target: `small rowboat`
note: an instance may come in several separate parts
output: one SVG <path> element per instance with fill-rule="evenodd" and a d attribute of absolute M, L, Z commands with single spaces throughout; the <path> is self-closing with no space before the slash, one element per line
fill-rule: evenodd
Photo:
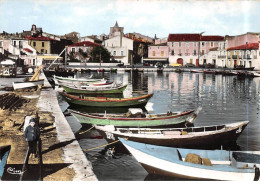
<path fill-rule="evenodd" d="M 86 106 L 99 107 L 104 107 L 102 108 L 111 107 L 128 107 L 145 106 L 146 104 L 152 96 L 154 94 L 149 94 L 137 97 L 123 98 L 117 98 L 97 97 L 87 97 L 83 95 L 71 95 L 66 93 L 60 92 L 58 93 L 62 96 L 63 96 L 66 101 L 70 104 Z"/>
<path fill-rule="evenodd" d="M 73 116 L 77 118 L 78 119 L 80 123 L 85 123 L 95 125 L 113 125 L 117 127 L 154 127 L 152 128 L 161 127 L 167 127 L 180 126 L 188 122 L 193 124 L 193 120 L 196 118 L 198 111 L 188 111 L 166 114 L 153 114 L 155 115 L 147 114 L 148 115 L 142 114 L 138 114 L 133 116 L 131 115 L 127 115 L 130 113 L 118 114 L 109 114 L 87 113 L 82 113 L 77 111 L 71 110 L 69 110 Z"/>
<path fill-rule="evenodd" d="M 67 93 L 71 93 L 90 94 L 107 94 L 124 93 L 122 92 L 126 89 L 127 85 L 119 85 L 115 83 L 110 83 L 112 84 L 104 85 L 82 85 L 84 86 L 77 85 L 79 86 L 73 85 L 75 86 L 69 85 L 60 85 Z"/>
<path fill-rule="evenodd" d="M 179 128 L 166 128 L 162 129 L 140 128 L 118 128 L 113 125 L 99 126 L 96 125 L 95 127 L 108 142 L 112 142 L 119 139 L 117 137 L 126 138 L 132 141 L 155 145 L 166 146 L 189 147 L 196 147 L 202 145 L 222 144 L 223 143 L 236 141 L 236 140 L 243 131 L 249 122 L 247 121 L 240 122 L 233 123 L 227 124 L 197 127 Z"/>
<path fill-rule="evenodd" d="M 227 151 L 225 150 L 209 150 L 187 149 L 159 146 L 131 141 L 119 138 L 121 142 L 144 168 L 149 173 L 163 175 L 180 178 L 202 180 L 247 181 L 259 180 L 260 152 Z"/>
<path fill-rule="evenodd" d="M 5 166 L 7 162 L 8 157 L 11 149 L 11 146 L 9 145 L 5 145 L 7 146 L 0 146 L 0 181 L 2 177 L 4 172 Z"/>
<path fill-rule="evenodd" d="M 21 82 L 13 82 L 13 86 L 14 90 L 19 89 L 29 88 L 36 87 L 39 85 L 41 85 L 41 87 L 44 83 L 44 79 L 40 79 L 40 80 L 33 81 Z"/>
<path fill-rule="evenodd" d="M 57 79 L 58 80 L 73 81 L 88 82 L 93 82 L 104 81 L 104 79 L 100 79 L 86 78 L 79 78 L 67 77 L 55 76 L 54 74 L 54 80 Z"/>

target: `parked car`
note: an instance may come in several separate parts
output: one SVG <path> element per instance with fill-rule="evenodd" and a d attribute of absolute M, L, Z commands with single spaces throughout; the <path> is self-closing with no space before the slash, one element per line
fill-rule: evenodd
<path fill-rule="evenodd" d="M 178 63 L 174 63 L 169 66 L 176 67 L 181 67 L 183 65 Z"/>
<path fill-rule="evenodd" d="M 186 65 L 185 63 L 185 67 L 195 67 L 195 65 L 191 63 L 187 63 Z"/>
<path fill-rule="evenodd" d="M 122 67 L 124 66 L 124 63 L 120 63 L 115 66 Z"/>

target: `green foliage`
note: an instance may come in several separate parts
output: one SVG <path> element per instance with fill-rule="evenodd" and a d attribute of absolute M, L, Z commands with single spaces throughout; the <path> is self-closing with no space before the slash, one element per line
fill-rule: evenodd
<path fill-rule="evenodd" d="M 92 51 L 90 52 L 91 58 L 92 59 L 88 62 L 91 62 L 100 63 L 100 59 L 103 63 L 109 63 L 111 58 L 110 52 L 105 48 L 101 46 L 96 46 L 98 47 L 94 47 Z"/>

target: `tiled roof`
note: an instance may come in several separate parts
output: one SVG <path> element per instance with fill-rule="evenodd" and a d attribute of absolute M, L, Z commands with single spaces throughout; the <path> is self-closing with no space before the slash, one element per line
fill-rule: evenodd
<path fill-rule="evenodd" d="M 80 42 L 70 45 L 68 45 L 68 47 L 72 47 L 79 46 L 77 47 L 81 46 L 90 47 L 99 46 L 101 45 L 88 41 L 82 41 L 84 42 Z"/>
<path fill-rule="evenodd" d="M 252 50 L 259 49 L 259 43 L 248 43 L 250 44 L 246 44 L 234 47 L 227 48 L 227 50 Z"/>
<path fill-rule="evenodd" d="M 201 41 L 224 41 L 224 37 L 222 36 L 202 36 L 201 39 Z"/>
<path fill-rule="evenodd" d="M 38 37 L 24 36 L 27 38 L 25 39 L 31 40 L 44 41 L 56 41 L 56 40 L 51 38 L 42 36 Z"/>
<path fill-rule="evenodd" d="M 224 37 L 222 36 L 202 36 L 199 34 L 169 34 L 168 38 L 168 42 L 173 41 L 177 42 L 184 41 L 182 42 L 189 41 L 224 41 Z"/>
<path fill-rule="evenodd" d="M 173 41 L 173 42 L 176 41 L 174 42 L 185 41 L 200 41 L 200 34 L 169 34 L 168 38 L 168 42 Z"/>
<path fill-rule="evenodd" d="M 34 52 L 28 48 L 24 48 L 23 50 L 27 52 L 33 53 L 31 52 Z"/>

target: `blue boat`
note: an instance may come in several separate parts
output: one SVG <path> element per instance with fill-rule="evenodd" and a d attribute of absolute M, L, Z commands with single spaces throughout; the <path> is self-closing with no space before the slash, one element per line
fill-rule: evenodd
<path fill-rule="evenodd" d="M 5 166 L 7 162 L 8 157 L 11 149 L 11 146 L 9 145 L 5 146 L 0 146 L 0 181 L 2 177 L 4 172 Z"/>
<path fill-rule="evenodd" d="M 258 151 L 237 151 L 215 150 L 207 150 L 187 149 L 159 146 L 135 142 L 119 138 L 119 139 L 140 164 L 144 167 L 149 174 L 156 174 L 188 179 L 205 180 L 213 180 L 236 181 L 254 181 L 259 180 L 260 152 Z"/>

